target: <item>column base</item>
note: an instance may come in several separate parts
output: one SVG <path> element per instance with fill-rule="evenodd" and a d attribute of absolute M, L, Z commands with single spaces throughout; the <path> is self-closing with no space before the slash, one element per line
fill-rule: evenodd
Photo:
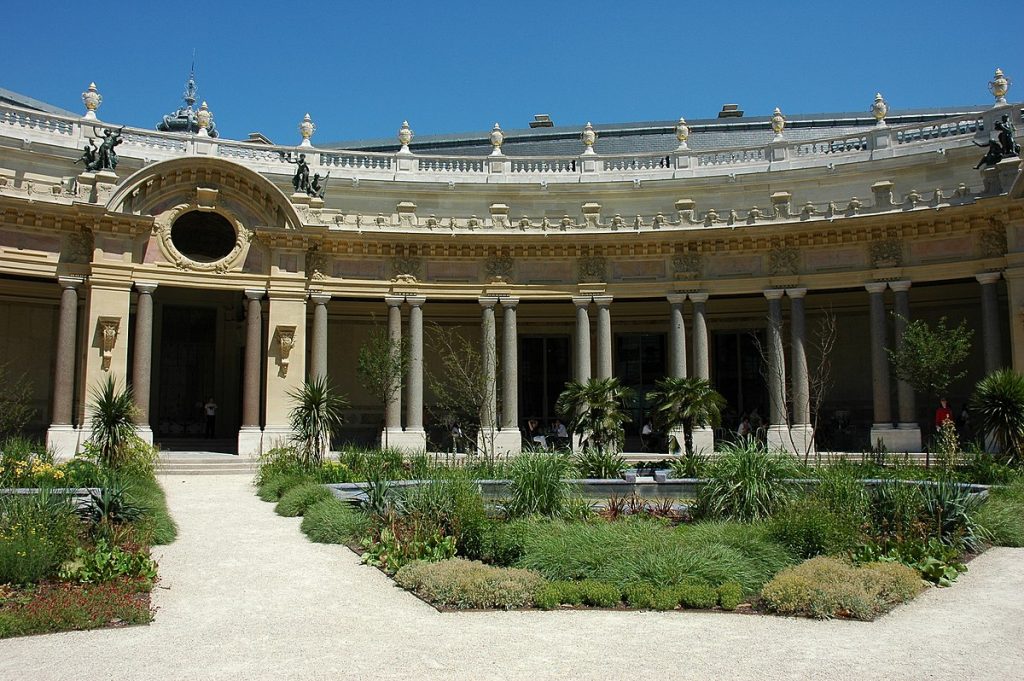
<path fill-rule="evenodd" d="M 152 447 L 154 441 L 152 428 L 148 426 L 136 426 L 135 431 L 135 435 Z"/>
<path fill-rule="evenodd" d="M 767 442 L 767 448 L 771 451 L 781 451 L 787 453 L 793 453 L 794 449 L 793 444 L 790 440 L 790 428 L 785 425 L 770 425 L 767 430 L 766 438 Z"/>
<path fill-rule="evenodd" d="M 791 447 L 790 452 L 802 457 L 815 454 L 814 429 L 810 424 L 795 424 L 790 426 L 789 431 L 789 440 Z"/>
<path fill-rule="evenodd" d="M 260 457 L 262 453 L 262 443 L 263 433 L 262 429 L 257 426 L 244 426 L 239 430 L 237 448 L 238 456 L 252 459 L 256 459 Z"/>
<path fill-rule="evenodd" d="M 877 447 L 879 443 L 888 451 L 894 453 L 916 453 L 921 452 L 922 448 L 921 432 L 917 424 L 907 423 L 894 427 L 889 424 L 875 424 L 871 430 L 871 448 Z"/>
<path fill-rule="evenodd" d="M 692 443 L 694 455 L 709 456 L 714 453 L 715 449 L 714 436 L 714 430 L 709 427 L 704 427 L 700 428 L 694 428 L 692 432 Z M 685 435 L 682 428 L 669 430 L 668 437 L 668 448 L 669 454 L 676 455 L 681 455 L 685 454 Z"/>
<path fill-rule="evenodd" d="M 426 434 L 424 429 L 401 429 L 394 428 L 386 429 L 381 435 L 381 447 L 385 448 L 385 434 L 386 436 L 386 446 L 388 449 L 397 450 L 406 455 L 417 454 L 421 454 L 426 452 Z"/>
<path fill-rule="evenodd" d="M 479 432 L 477 439 L 478 454 L 499 457 L 510 457 L 519 455 L 522 451 L 522 437 L 518 429 L 507 428 L 500 430 L 495 430 L 491 433 Z"/>
<path fill-rule="evenodd" d="M 277 447 L 286 447 L 294 445 L 293 439 L 294 433 L 290 427 L 286 425 L 267 425 L 263 428 L 260 449 L 260 453 L 264 452 Z"/>
<path fill-rule="evenodd" d="M 47 431 L 46 440 L 47 449 L 52 450 L 55 456 L 55 460 L 64 461 L 70 460 L 77 453 L 81 443 L 82 430 L 71 425 L 51 425 Z"/>

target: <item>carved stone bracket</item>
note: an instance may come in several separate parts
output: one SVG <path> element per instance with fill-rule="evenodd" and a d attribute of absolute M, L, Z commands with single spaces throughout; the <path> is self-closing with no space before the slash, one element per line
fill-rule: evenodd
<path fill-rule="evenodd" d="M 109 371 L 113 352 L 119 333 L 120 317 L 100 317 L 98 321 L 101 341 L 101 369 L 104 371 Z"/>
<path fill-rule="evenodd" d="M 277 325 L 275 334 L 278 344 L 279 356 L 280 376 L 287 376 L 290 360 L 290 354 L 295 345 L 295 337 L 296 325 Z"/>

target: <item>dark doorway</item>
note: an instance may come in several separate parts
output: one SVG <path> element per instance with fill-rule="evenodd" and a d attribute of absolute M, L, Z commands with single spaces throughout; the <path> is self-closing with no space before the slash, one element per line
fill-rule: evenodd
<path fill-rule="evenodd" d="M 768 414 L 768 392 L 762 365 L 761 347 L 765 347 L 765 330 L 713 332 L 712 381 L 716 388 L 727 399 L 727 407 L 722 420 L 722 427 L 730 432 L 735 432 L 741 416 L 756 411 L 762 421 L 767 422 Z"/>
<path fill-rule="evenodd" d="M 614 374 L 624 386 L 633 390 L 633 397 L 627 407 L 631 420 L 625 427 L 627 437 L 625 445 L 627 451 L 641 451 L 640 432 L 647 417 L 651 414 L 646 395 L 656 389 L 655 382 L 666 376 L 666 336 L 662 333 L 631 333 L 616 335 L 616 348 Z"/>
<path fill-rule="evenodd" d="M 519 339 L 519 354 L 518 368 L 519 382 L 519 413 L 521 421 L 531 418 L 536 418 L 541 421 L 541 426 L 546 429 L 556 417 L 555 404 L 566 383 L 570 378 L 570 342 L 568 336 L 550 336 L 534 337 L 526 336 Z"/>

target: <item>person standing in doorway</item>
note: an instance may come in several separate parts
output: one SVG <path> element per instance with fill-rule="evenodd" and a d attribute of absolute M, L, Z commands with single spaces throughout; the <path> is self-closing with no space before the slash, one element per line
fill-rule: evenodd
<path fill-rule="evenodd" d="M 940 430 L 945 421 L 953 421 L 953 412 L 949 405 L 947 398 L 943 397 L 940 400 L 940 405 L 936 410 L 934 420 L 934 424 L 936 431 Z"/>
<path fill-rule="evenodd" d="M 206 419 L 206 425 L 205 434 L 206 438 L 211 439 L 215 438 L 215 423 L 216 419 L 217 405 L 212 397 L 209 397 L 204 406 L 204 410 Z"/>

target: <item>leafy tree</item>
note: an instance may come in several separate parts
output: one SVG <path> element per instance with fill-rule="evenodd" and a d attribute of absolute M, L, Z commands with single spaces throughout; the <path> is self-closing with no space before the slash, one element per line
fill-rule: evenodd
<path fill-rule="evenodd" d="M 898 348 L 887 350 L 898 378 L 910 384 L 915 391 L 938 398 L 944 396 L 950 384 L 966 375 L 966 370 L 958 370 L 969 354 L 973 333 L 964 320 L 956 327 L 948 328 L 944 316 L 933 330 L 923 319 L 908 322 Z"/>
<path fill-rule="evenodd" d="M 440 360 L 439 371 L 426 371 L 426 384 L 435 398 L 428 408 L 437 422 L 443 423 L 450 429 L 456 423 L 468 442 L 481 444 L 485 450 L 484 454 L 493 454 L 494 430 L 483 434 L 483 438 L 478 438 L 485 411 L 490 402 L 492 388 L 488 386 L 480 348 L 460 333 L 457 328 L 445 327 L 438 324 L 429 324 L 426 329 L 428 343 Z"/>
<path fill-rule="evenodd" d="M 581 437 L 582 443 L 603 452 L 616 452 L 621 449 L 624 439 L 623 425 L 631 419 L 623 408 L 623 403 L 632 396 L 632 390 L 621 385 L 617 377 L 606 379 L 591 379 L 584 383 L 573 381 L 568 382 L 556 403 L 556 411 L 568 422 L 570 430 Z"/>
<path fill-rule="evenodd" d="M 9 371 L 10 363 L 0 363 L 0 386 L 4 387 L 0 393 L 0 441 L 20 434 L 33 416 L 36 410 L 30 404 L 32 393 L 32 385 L 26 374 L 16 375 Z"/>
<path fill-rule="evenodd" d="M 717 426 L 721 420 L 721 411 L 726 404 L 726 399 L 705 379 L 692 377 L 690 378 L 664 378 L 656 382 L 657 390 L 648 394 L 648 399 L 655 407 L 657 419 L 667 432 L 682 427 L 684 434 L 684 443 L 685 453 L 689 456 L 693 456 L 693 431 L 694 427 Z"/>
<path fill-rule="evenodd" d="M 982 431 L 991 433 L 1007 462 L 1019 462 L 1024 451 L 1024 376 L 1011 369 L 1001 369 L 990 374 L 978 382 L 970 402 L 970 411 L 979 420 Z"/>
<path fill-rule="evenodd" d="M 108 376 L 105 382 L 91 389 L 92 402 L 89 406 L 91 421 L 91 440 L 98 448 L 98 457 L 101 464 L 111 469 L 118 468 L 136 439 L 135 425 L 134 420 L 137 414 L 131 387 L 119 388 L 113 376 Z"/>
<path fill-rule="evenodd" d="M 385 406 L 401 391 L 402 378 L 408 368 L 409 356 L 407 342 L 392 340 L 386 329 L 376 328 L 370 334 L 369 338 L 360 348 L 357 361 L 357 373 L 363 386 Z M 385 448 L 387 448 L 387 430 L 385 429 Z"/>
<path fill-rule="evenodd" d="M 302 462 L 308 466 L 319 466 L 330 444 L 331 436 L 343 423 L 343 411 L 348 402 L 333 390 L 325 377 L 317 377 L 305 383 L 299 388 L 289 393 L 289 397 L 295 402 L 289 416 L 294 439 L 298 445 Z"/>

